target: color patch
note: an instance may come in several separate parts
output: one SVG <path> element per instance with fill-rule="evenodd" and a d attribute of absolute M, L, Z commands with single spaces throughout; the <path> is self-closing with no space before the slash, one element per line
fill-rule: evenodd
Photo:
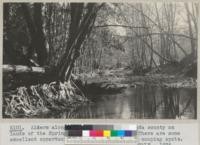
<path fill-rule="evenodd" d="M 125 131 L 121 130 L 117 131 L 117 136 L 120 137 L 124 137 L 125 135 Z"/>
<path fill-rule="evenodd" d="M 83 130 L 82 132 L 82 136 L 85 137 L 89 137 L 90 135 L 90 131 L 88 130 Z"/>
<path fill-rule="evenodd" d="M 117 130 L 111 130 L 111 137 L 115 137 L 118 136 Z"/>
<path fill-rule="evenodd" d="M 132 136 L 136 136 L 137 135 L 137 131 L 132 131 Z"/>
<path fill-rule="evenodd" d="M 65 125 L 65 130 L 82 130 L 82 126 L 80 125 Z"/>
<path fill-rule="evenodd" d="M 128 130 L 125 131 L 125 136 L 127 137 L 131 137 L 132 135 L 132 131 Z"/>
<path fill-rule="evenodd" d="M 96 130 L 96 136 L 99 137 L 103 137 L 103 130 Z"/>
<path fill-rule="evenodd" d="M 68 136 L 73 137 L 83 136 L 82 135 L 82 130 L 69 130 L 68 132 Z"/>
<path fill-rule="evenodd" d="M 104 130 L 103 132 L 103 136 L 106 137 L 110 137 L 111 135 L 111 131 L 109 130 Z"/>
<path fill-rule="evenodd" d="M 90 137 L 96 137 L 96 131 L 94 130 L 90 130 Z"/>
<path fill-rule="evenodd" d="M 93 125 L 83 125 L 82 128 L 82 130 L 93 130 Z"/>

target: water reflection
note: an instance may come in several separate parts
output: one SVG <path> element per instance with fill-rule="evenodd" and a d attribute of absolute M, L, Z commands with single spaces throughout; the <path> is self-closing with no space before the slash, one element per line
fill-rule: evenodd
<path fill-rule="evenodd" d="M 143 85 L 144 86 L 131 87 L 118 94 L 113 94 L 92 96 L 92 100 L 96 100 L 91 104 L 86 104 L 72 111 L 70 116 L 68 112 L 63 116 L 66 118 L 97 118 L 104 119 L 102 118 L 111 119 L 152 119 L 156 118 L 161 119 L 193 119 L 197 117 L 196 115 L 197 97 L 196 89 L 176 88 L 162 88 L 157 86 Z"/>

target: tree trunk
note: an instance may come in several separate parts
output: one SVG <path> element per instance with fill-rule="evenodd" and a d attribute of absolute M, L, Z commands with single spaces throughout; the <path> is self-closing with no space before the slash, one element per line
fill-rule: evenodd
<path fill-rule="evenodd" d="M 43 30 L 42 12 L 42 4 L 40 3 L 35 3 L 34 6 L 34 20 L 36 28 L 36 36 L 38 36 L 34 38 L 36 38 L 35 43 L 36 41 L 35 47 L 38 58 L 38 62 L 40 65 L 41 66 L 45 65 L 45 64 L 47 60 L 47 50 L 45 44 L 45 38 Z"/>
<path fill-rule="evenodd" d="M 189 34 L 192 39 L 190 39 L 191 41 L 191 53 L 194 59 L 195 57 L 196 59 L 196 55 L 195 44 L 193 38 L 193 33 L 191 21 L 190 13 L 189 8 L 187 3 L 185 3 L 185 7 L 187 12 L 188 26 L 189 30 Z"/>
<path fill-rule="evenodd" d="M 29 6 L 28 5 L 24 3 L 25 4 L 21 4 L 21 6 L 28 28 L 31 38 L 30 51 L 29 49 L 28 56 L 30 60 L 33 56 L 36 51 L 38 58 L 38 62 L 42 67 L 45 63 L 47 58 L 47 52 L 45 44 L 45 38 L 42 26 L 43 25 L 42 18 L 42 4 L 38 3 L 35 3 L 34 6 L 34 12 L 33 17 L 32 17 Z"/>
<path fill-rule="evenodd" d="M 50 71 L 49 70 L 49 69 L 42 67 L 33 67 L 21 65 L 3 65 L 3 73 L 18 73 L 16 74 L 21 73 L 33 73 L 37 74 L 36 73 L 40 74 L 44 74 Z"/>
<path fill-rule="evenodd" d="M 33 67 L 21 65 L 3 65 L 3 89 L 6 90 L 10 91 L 11 89 L 15 89 L 20 86 L 32 85 L 36 85 L 45 83 L 49 83 L 55 81 L 57 81 L 58 78 L 57 78 L 54 70 L 49 68 L 39 67 Z"/>
<path fill-rule="evenodd" d="M 74 49 L 73 45 L 79 41 L 75 42 L 78 35 L 78 31 L 81 20 L 81 16 L 83 11 L 83 3 L 79 4 L 71 3 L 70 6 L 71 10 L 70 13 L 71 17 L 71 21 L 69 29 L 69 36 L 68 38 L 65 52 L 60 62 L 59 63 L 58 68 L 59 74 L 58 74 L 61 81 L 64 81 L 66 76 L 65 75 L 67 70 L 70 65 L 70 63 L 72 60 L 72 54 Z"/>
<path fill-rule="evenodd" d="M 87 6 L 87 13 L 83 16 L 82 16 L 84 12 L 83 13 L 83 8 L 84 4 L 76 3 L 71 3 L 71 22 L 69 30 L 69 36 L 65 53 L 62 58 L 58 66 L 59 74 L 60 81 L 68 81 L 70 78 L 71 72 L 74 65 L 75 60 L 79 57 L 79 55 L 82 44 L 90 32 L 94 24 L 94 21 L 96 17 L 97 11 L 95 4 L 91 3 L 90 2 Z"/>
<path fill-rule="evenodd" d="M 26 21 L 30 35 L 31 41 L 30 47 L 28 53 L 28 57 L 30 60 L 33 56 L 35 51 L 35 44 L 38 42 L 35 42 L 37 36 L 36 33 L 35 25 L 31 14 L 30 12 L 30 8 L 28 7 L 26 3 L 22 3 L 24 4 L 21 4 L 21 8 L 24 16 L 24 18 Z"/>

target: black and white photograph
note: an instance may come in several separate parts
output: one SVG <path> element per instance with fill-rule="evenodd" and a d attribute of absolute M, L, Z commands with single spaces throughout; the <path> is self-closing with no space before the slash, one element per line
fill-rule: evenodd
<path fill-rule="evenodd" d="M 25 118 L 68 119 L 170 119 L 178 120 L 197 119 L 197 60 L 198 24 L 199 4 L 192 2 L 155 2 L 147 3 L 143 2 L 133 3 L 113 3 L 103 2 L 99 3 L 67 2 L 37 2 L 23 3 L 3 2 L 3 59 L 2 118 Z"/>

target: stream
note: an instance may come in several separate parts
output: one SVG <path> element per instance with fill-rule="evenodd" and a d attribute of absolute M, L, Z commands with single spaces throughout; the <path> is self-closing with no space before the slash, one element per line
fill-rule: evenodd
<path fill-rule="evenodd" d="M 196 109 L 197 105 L 196 103 L 197 98 L 197 94 L 196 89 L 192 88 L 165 88 L 146 84 L 142 85 L 133 87 L 129 87 L 125 89 L 121 92 L 116 94 L 102 94 L 90 96 L 91 100 L 96 100 L 91 103 L 79 106 L 78 108 L 71 113 L 66 112 L 62 113 L 62 118 L 83 118 L 87 119 L 91 118 L 96 119 L 151 119 L 195 119 L 197 115 Z"/>

